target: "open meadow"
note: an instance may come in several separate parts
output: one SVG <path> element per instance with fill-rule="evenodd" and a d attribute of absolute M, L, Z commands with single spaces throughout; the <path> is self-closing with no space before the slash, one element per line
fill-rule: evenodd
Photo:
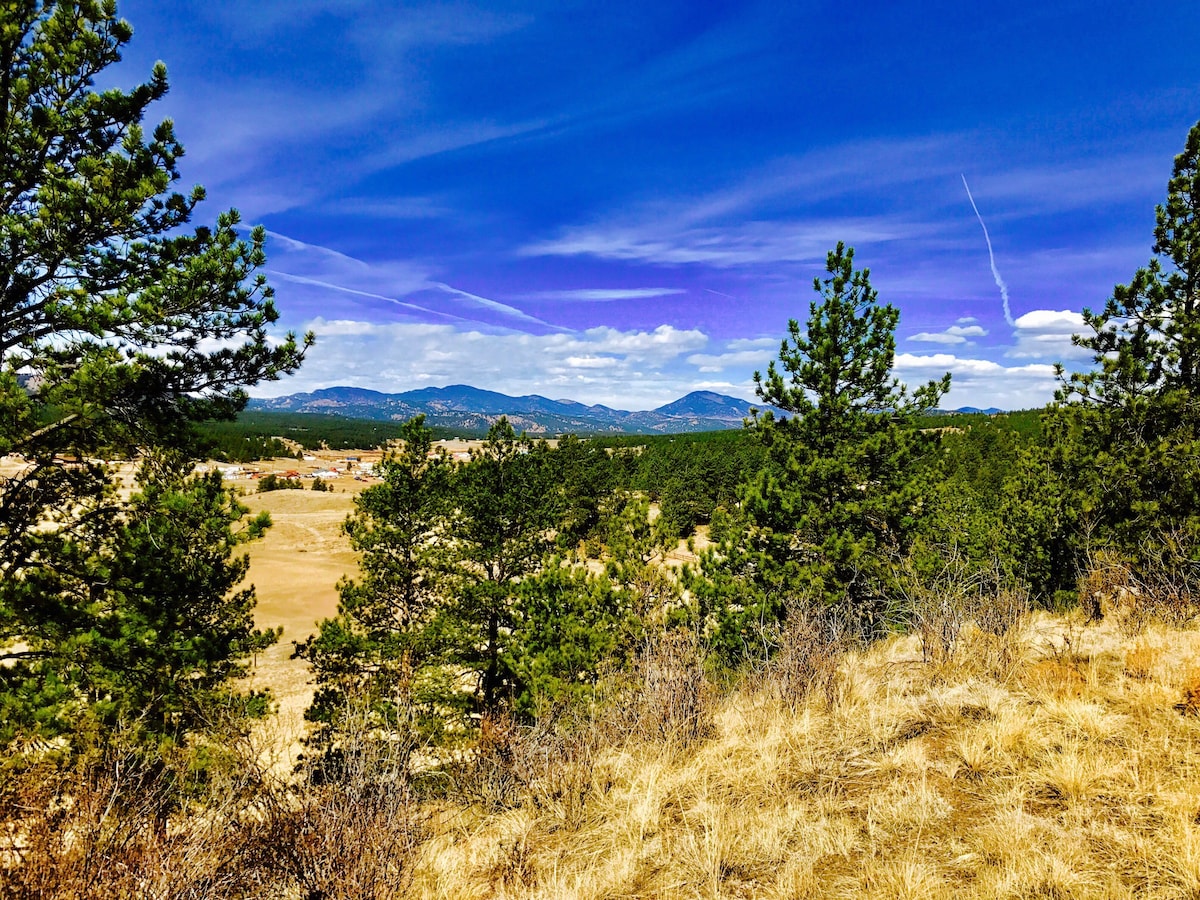
<path fill-rule="evenodd" d="M 1200 718 L 1200 632 L 1154 627 L 1134 638 L 1114 627 L 1039 613 L 1001 640 L 970 631 L 949 661 L 925 662 L 917 636 L 897 637 L 842 657 L 827 690 L 803 696 L 784 668 L 770 667 L 695 711 L 709 726 L 701 736 L 616 726 L 599 719 L 573 741 L 550 748 L 517 742 L 511 764 L 511 792 L 473 805 L 441 804 L 431 809 L 427 836 L 413 859 L 409 896 L 435 898 L 742 898 L 861 897 L 888 898 L 1180 898 L 1200 896 Z"/>
<path fill-rule="evenodd" d="M 1078 610 L 1068 616 L 1034 613 L 1000 639 L 968 625 L 948 656 L 932 659 L 915 633 L 836 655 L 825 672 L 787 654 L 759 666 L 725 693 L 706 685 L 700 668 L 666 664 L 667 677 L 642 681 L 620 715 L 602 704 L 567 726 L 516 727 L 491 736 L 467 765 L 437 771 L 437 799 L 404 798 L 403 858 L 341 860 L 340 877 L 428 898 L 689 897 L 1196 897 L 1200 890 L 1200 632 L 1155 624 L 1140 632 L 1113 620 L 1087 624 Z M 259 739 L 281 775 L 294 760 L 311 691 L 305 663 L 290 658 L 292 642 L 312 633 L 315 621 L 336 612 L 338 579 L 357 570 L 341 525 L 363 483 L 344 478 L 331 493 L 286 490 L 244 497 L 251 510 L 270 512 L 274 525 L 250 550 L 260 626 L 284 626 L 284 638 L 258 659 L 252 683 L 270 688 L 280 705 Z M 357 839 L 354 822 L 339 820 L 345 839 Z"/>

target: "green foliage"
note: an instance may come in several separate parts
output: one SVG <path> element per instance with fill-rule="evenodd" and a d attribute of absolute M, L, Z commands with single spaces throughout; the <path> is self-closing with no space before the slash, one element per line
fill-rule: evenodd
<path fill-rule="evenodd" d="M 1082 479 L 1092 460 L 1077 440 L 1071 417 L 1048 412 L 1046 444 L 1027 447 L 1020 455 L 1012 477 L 1005 482 L 1000 509 L 1004 544 L 1016 570 L 1028 585 L 1032 596 L 1044 606 L 1058 607 L 1065 599 L 1074 600 L 1073 593 L 1080 570 L 1084 536 L 1080 531 L 1082 504 L 1089 502 L 1085 493 L 1072 487 L 1070 481 Z"/>
<path fill-rule="evenodd" d="M 1051 495 L 1060 521 L 1071 533 L 1072 543 L 1061 555 L 1074 558 L 1055 562 L 1065 570 L 1086 568 L 1086 555 L 1102 550 L 1120 559 L 1134 581 L 1152 580 L 1149 568 L 1161 564 L 1160 544 L 1165 541 L 1181 545 L 1180 564 L 1188 571 L 1200 561 L 1200 312 L 1200 125 L 1190 130 L 1184 151 L 1176 158 L 1165 205 L 1157 206 L 1153 250 L 1157 256 L 1126 285 L 1117 285 L 1101 311 L 1083 311 L 1089 332 L 1075 341 L 1093 353 L 1094 369 L 1067 378 L 1048 419 L 1047 449 L 1042 460 L 1055 484 Z M 1190 572 L 1180 569 L 1174 576 L 1187 581 Z"/>
<path fill-rule="evenodd" d="M 1011 511 L 1007 506 L 1013 473 L 1020 470 L 1020 460 L 1028 439 L 1001 417 L 972 416 L 963 425 L 938 433 L 937 452 L 928 454 L 925 465 L 914 474 L 919 496 L 912 548 L 905 564 L 914 575 L 931 579 L 942 572 L 952 558 L 959 573 L 972 578 L 982 572 L 1000 573 L 1013 578 L 1029 564 L 1025 556 L 1012 557 L 1007 525 Z"/>
<path fill-rule="evenodd" d="M 505 663 L 511 648 L 513 602 L 522 579 L 539 571 L 554 546 L 552 534 L 561 513 L 561 497 L 551 463 L 551 450 L 544 441 L 534 442 L 522 434 L 519 438 L 503 416 L 490 430 L 483 447 L 472 452 L 470 462 L 457 470 L 454 482 L 455 511 L 448 528 L 447 551 L 454 581 L 447 613 L 459 652 L 457 661 L 477 679 L 476 704 L 483 711 L 495 710 L 513 697 L 516 679 Z"/>
<path fill-rule="evenodd" d="M 234 550 L 270 524 L 265 514 L 236 527 L 246 511 L 216 474 L 186 477 L 178 460 L 145 465 L 139 489 L 121 515 L 90 532 L 56 530 L 42 534 L 38 549 L 56 565 L 31 569 L 7 591 L 12 624 L 17 627 L 24 647 L 7 652 L 0 673 L 0 691 L 4 712 L 0 741 L 7 744 L 19 737 L 49 738 L 121 727 L 125 735 L 142 734 L 152 743 L 201 730 L 233 709 L 256 715 L 265 711 L 265 697 L 232 690 L 228 682 L 246 672 L 246 658 L 275 642 L 279 633 L 253 628 L 254 588 L 237 589 L 249 563 Z"/>
<path fill-rule="evenodd" d="M 921 387 L 911 398 L 891 375 L 898 312 L 889 305 L 880 306 L 866 270 L 853 269 L 853 251 L 840 244 L 827 257 L 827 278 L 813 282 L 820 299 L 812 302 L 805 331 L 792 319 L 777 362 L 755 377 L 761 401 L 792 414 L 778 420 L 768 410 L 754 426 L 769 451 L 768 465 L 743 487 L 740 512 L 712 529 L 719 539 L 715 549 L 701 557 L 706 584 L 692 582 L 704 623 L 715 643 L 733 655 L 748 628 L 770 626 L 795 606 L 835 607 L 858 634 L 870 634 L 884 628 L 891 563 L 908 550 L 919 510 L 919 491 L 913 471 L 934 438 L 910 426 L 916 413 L 934 408 L 949 385 L 949 376 Z"/>
<path fill-rule="evenodd" d="M 311 486 L 311 490 L 317 492 L 330 492 L 333 490 L 328 483 L 319 477 L 315 477 Z"/>
<path fill-rule="evenodd" d="M 281 490 L 303 490 L 303 484 L 298 478 L 288 478 L 271 472 L 259 478 L 257 482 L 257 493 L 266 493 Z"/>
<path fill-rule="evenodd" d="M 522 581 L 511 609 L 512 634 L 503 655 L 503 666 L 513 680 L 514 708 L 518 714 L 534 717 L 562 703 L 577 703 L 591 696 L 602 671 L 619 669 L 628 663 L 641 624 L 633 611 L 631 593 L 615 586 L 607 577 L 593 575 L 581 566 L 567 566 L 553 559 L 542 571 Z"/>
<path fill-rule="evenodd" d="M 214 226 L 186 227 L 204 191 L 171 192 L 182 150 L 169 121 L 144 129 L 146 110 L 167 91 L 166 68 L 157 63 L 145 84 L 97 91 L 94 84 L 119 57 L 132 32 L 109 1 L 8 3 L 0 20 L 0 411 L 0 450 L 20 452 L 28 464 L 21 474 L 0 480 L 0 697 L 6 742 L 136 717 L 146 732 L 180 734 L 205 726 L 205 709 L 263 639 L 247 631 L 252 593 L 232 593 L 245 567 L 229 558 L 233 525 L 242 513 L 214 480 L 180 480 L 181 462 L 144 476 L 140 496 L 126 506 L 113 488 L 111 470 L 99 459 L 189 446 L 193 421 L 232 415 L 246 402 L 243 387 L 290 372 L 299 364 L 309 339 L 268 340 L 267 328 L 279 318 L 263 275 L 265 233 L 259 227 L 243 238 L 235 210 L 220 214 Z"/>
<path fill-rule="evenodd" d="M 246 463 L 266 459 L 300 456 L 283 441 L 273 436 L 230 434 L 221 434 L 217 436 L 208 433 L 208 429 L 202 429 L 197 449 L 198 455 L 226 462 L 237 463 Z"/>
<path fill-rule="evenodd" d="M 662 622 L 681 605 L 679 587 L 658 563 L 674 537 L 650 525 L 648 501 L 612 493 L 610 457 L 604 449 L 567 438 L 556 449 L 516 434 L 504 418 L 467 463 L 455 464 L 432 449 L 431 433 L 420 418 L 405 425 L 404 449 L 381 464 L 383 482 L 361 492 L 345 528 L 361 558 L 361 577 L 341 583 L 338 617 L 322 622 L 318 634 L 296 646 L 296 655 L 310 662 L 319 689 L 307 716 L 320 725 L 311 743 L 336 756 L 349 727 L 361 728 L 364 703 L 373 730 L 394 738 L 450 739 L 464 734 L 479 714 L 535 717 L 558 704 L 588 696 L 603 670 L 625 666 L 648 622 Z M 606 573 L 597 574 L 555 555 L 560 547 L 575 549 L 581 535 L 593 532 L 607 537 Z"/>
<path fill-rule="evenodd" d="M 444 454 L 431 454 L 432 436 L 420 416 L 404 425 L 402 449 L 387 456 L 380 464 L 381 482 L 364 490 L 355 499 L 355 509 L 344 525 L 352 547 L 361 554 L 359 580 L 345 579 L 339 585 L 338 616 L 321 622 L 316 634 L 295 646 L 295 655 L 310 662 L 318 690 L 306 716 L 320 726 L 311 743 L 328 750 L 344 735 L 348 715 L 358 728 L 363 705 L 371 712 L 371 728 L 409 736 L 420 731 L 436 731 L 440 720 L 438 706 L 448 695 L 431 666 L 441 660 L 442 644 L 438 619 L 447 607 L 441 580 L 446 547 L 439 545 L 450 513 L 450 463 Z"/>
<path fill-rule="evenodd" d="M 708 524 L 718 506 L 731 507 L 738 502 L 740 483 L 765 465 L 766 449 L 753 433 L 743 430 L 656 436 L 590 438 L 589 443 L 613 449 L 614 486 L 627 491 L 637 491 L 659 502 L 662 514 L 681 536 L 690 535 L 698 525 Z"/>
<path fill-rule="evenodd" d="M 1042 409 L 1019 410 L 990 414 L 982 413 L 919 413 L 912 418 L 912 425 L 920 429 L 943 429 L 952 428 L 966 431 L 983 424 L 988 424 L 1000 431 L 1010 433 L 1023 442 L 1038 441 L 1041 433 Z"/>
<path fill-rule="evenodd" d="M 664 514 L 651 524 L 649 502 L 640 497 L 625 493 L 614 493 L 609 499 L 605 511 L 606 537 L 605 576 L 630 594 L 633 612 L 642 629 L 661 629 L 680 620 L 684 611 L 680 584 L 665 566 L 667 554 L 679 543 L 673 523 L 667 522 Z"/>
<path fill-rule="evenodd" d="M 597 534 L 601 521 L 601 502 L 613 489 L 617 476 L 612 460 L 605 448 L 591 441 L 583 441 L 571 434 L 560 440 L 550 459 L 556 485 L 561 493 L 561 511 L 558 516 L 557 543 L 560 549 L 567 552 L 575 551 L 581 542 Z"/>

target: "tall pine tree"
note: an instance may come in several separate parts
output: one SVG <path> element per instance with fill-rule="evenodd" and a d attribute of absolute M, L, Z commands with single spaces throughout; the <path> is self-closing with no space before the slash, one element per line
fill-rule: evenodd
<path fill-rule="evenodd" d="M 718 644 L 732 657 L 741 652 L 748 628 L 773 628 L 796 604 L 833 608 L 860 634 L 869 635 L 884 627 L 890 565 L 908 547 L 919 501 L 911 467 L 928 439 L 908 426 L 915 413 L 935 407 L 949 385 L 949 375 L 910 394 L 892 375 L 898 310 L 879 303 L 867 270 L 854 269 L 854 252 L 840 243 L 827 257 L 825 278 L 813 280 L 818 299 L 811 302 L 806 327 L 791 319 L 776 362 L 755 377 L 759 399 L 785 413 L 781 418 L 767 410 L 754 425 L 768 449 L 769 463 L 742 488 L 740 516 L 713 521 L 718 544 L 702 563 L 709 576 L 692 582 L 693 590 Z"/>
<path fill-rule="evenodd" d="M 1063 587 L 1074 580 L 1075 571 L 1097 561 L 1096 554 L 1126 569 L 1131 579 L 1150 592 L 1193 594 L 1200 589 L 1200 303 L 1200 126 L 1198 122 L 1189 132 L 1183 152 L 1176 157 L 1164 204 L 1157 207 L 1152 260 L 1126 284 L 1116 286 L 1102 309 L 1083 311 L 1087 331 L 1074 340 L 1093 354 L 1093 369 L 1067 377 L 1046 423 L 1048 441 L 1047 458 L 1055 480 L 1058 516 L 1072 537 L 1056 569 L 1047 576 L 1048 587 Z"/>
<path fill-rule="evenodd" d="M 116 696 L 172 696 L 184 677 L 208 686 L 205 670 L 233 675 L 230 658 L 243 658 L 258 645 L 245 629 L 245 593 L 226 594 L 245 569 L 226 554 L 238 508 L 210 481 L 182 479 L 188 463 L 170 450 L 187 444 L 192 420 L 233 414 L 245 403 L 244 387 L 292 371 L 302 360 L 304 346 L 292 338 L 270 341 L 266 330 L 278 317 L 269 286 L 255 270 L 263 264 L 264 231 L 255 229 L 244 239 L 234 210 L 218 216 L 215 226 L 186 227 L 205 192 L 198 186 L 186 194 L 172 191 L 183 150 L 169 120 L 144 129 L 146 112 L 167 92 L 166 70 L 158 63 L 147 81 L 128 90 L 94 88 L 97 77 L 119 59 L 133 32 L 108 0 L 16 0 L 0 9 L 0 453 L 19 453 L 24 463 L 0 478 L 0 699 L 8 736 L 49 737 L 120 702 Z M 126 633 L 120 640 L 155 648 L 144 665 L 109 669 L 110 687 L 100 691 L 72 647 L 107 638 L 114 627 Z M 104 458 L 159 455 L 164 448 L 171 463 L 151 470 L 132 509 L 123 504 Z M 241 636 L 204 641 L 189 630 L 187 604 L 194 601 L 197 620 L 209 621 L 222 597 Z M 151 709 L 142 720 L 185 731 L 204 720 L 181 708 L 162 715 Z M 197 510 L 179 510 L 178 529 L 140 509 L 193 504 Z M 192 541 L 190 562 L 201 567 L 178 572 L 180 547 L 158 544 L 159 537 Z M 147 525 L 137 555 L 115 549 L 134 539 L 131 521 Z M 172 612 L 156 619 L 147 606 L 159 589 Z M 159 687 L 133 685 L 155 671 L 166 681 Z"/>

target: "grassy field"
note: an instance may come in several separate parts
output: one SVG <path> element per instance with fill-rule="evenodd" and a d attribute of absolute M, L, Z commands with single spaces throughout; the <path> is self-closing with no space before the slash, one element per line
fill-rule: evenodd
<path fill-rule="evenodd" d="M 488 724 L 471 754 L 421 754 L 415 782 L 403 775 L 405 757 L 370 761 L 357 780 L 296 792 L 293 772 L 312 688 L 303 664 L 290 659 L 291 644 L 336 610 L 338 581 L 357 567 L 340 525 L 366 482 L 342 478 L 331 493 L 285 490 L 244 496 L 251 509 L 270 511 L 275 525 L 249 549 L 260 625 L 285 627 L 283 640 L 259 658 L 251 680 L 275 694 L 281 710 L 243 746 L 229 786 L 161 831 L 126 810 L 114 823 L 109 800 L 125 776 L 119 762 L 109 775 L 70 788 L 76 804 L 20 838 L 34 847 L 29 896 L 127 896 L 550 898 L 1197 898 L 1200 887 L 1200 631 L 1155 625 L 1137 633 L 1074 616 L 1028 615 L 1002 638 L 968 627 L 948 658 L 928 660 L 916 635 L 898 635 L 868 648 L 812 657 L 803 639 L 732 687 L 719 689 L 705 680 L 702 661 L 669 646 L 652 648 L 632 678 L 618 683 L 595 708 L 528 729 L 505 721 Z"/>
<path fill-rule="evenodd" d="M 242 499 L 253 512 L 269 511 L 273 523 L 263 539 L 248 546 L 251 562 L 246 581 L 254 584 L 258 600 L 255 616 L 259 627 L 284 627 L 282 639 L 258 658 L 250 682 L 255 687 L 268 687 L 278 702 L 278 714 L 269 726 L 277 731 L 282 762 L 289 767 L 304 727 L 303 714 L 313 697 L 306 664 L 291 658 L 293 643 L 314 632 L 317 621 L 337 614 L 337 582 L 344 576 L 353 576 L 357 570 L 357 559 L 340 527 L 352 508 L 355 491 L 342 485 L 329 492 L 283 490 L 260 494 L 249 494 Z M 363 483 L 341 479 L 358 488 Z"/>
<path fill-rule="evenodd" d="M 426 898 L 507 897 L 1200 897 L 1200 718 L 1200 633 L 1157 626 L 1133 636 L 1111 625 L 1041 613 L 1002 640 L 971 631 L 948 661 L 926 662 L 916 636 L 903 636 L 842 657 L 828 689 L 801 697 L 778 671 L 763 671 L 726 695 L 703 700 L 708 732 L 694 741 L 598 718 L 577 726 L 568 742 L 518 730 L 504 736 L 505 786 L 498 794 L 472 772 L 458 801 L 414 802 L 409 811 L 423 823 L 405 862 L 405 891 Z M 254 678 L 280 699 L 280 718 L 271 725 L 270 750 L 290 767 L 311 693 L 303 665 L 290 659 L 291 644 L 336 610 L 338 579 L 355 571 L 355 558 L 339 528 L 361 483 L 346 481 L 344 492 L 281 491 L 246 496 L 250 507 L 270 511 L 275 527 L 250 550 L 260 624 L 285 626 L 284 640 L 260 659 Z"/>
<path fill-rule="evenodd" d="M 1200 897 L 1200 721 L 1186 699 L 1197 697 L 1200 633 L 1160 629 L 1127 638 L 1109 625 L 1091 626 L 1040 614 L 1002 647 L 976 634 L 947 664 L 926 664 L 915 637 L 899 637 L 843 659 L 829 694 L 793 703 L 770 674 L 714 704 L 712 736 L 693 745 L 620 738 L 577 756 L 555 760 L 529 781 L 522 803 L 495 813 L 481 806 L 443 808 L 414 862 L 411 896 L 455 898 L 768 897 L 1025 898 Z"/>

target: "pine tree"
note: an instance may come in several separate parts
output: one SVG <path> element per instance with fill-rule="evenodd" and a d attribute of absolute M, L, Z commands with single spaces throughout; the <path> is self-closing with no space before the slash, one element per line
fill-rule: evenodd
<path fill-rule="evenodd" d="M 859 634 L 872 634 L 884 626 L 889 565 L 907 548 L 919 502 L 912 466 L 927 440 L 919 431 L 906 427 L 917 412 L 935 407 L 949 385 L 949 375 L 910 394 L 892 375 L 898 310 L 879 303 L 867 270 L 853 269 L 854 252 L 840 243 L 826 258 L 827 277 L 813 281 L 819 299 L 812 302 L 806 328 L 791 320 L 777 360 L 755 378 L 759 399 L 787 414 L 779 419 L 768 409 L 754 425 L 769 451 L 769 463 L 741 492 L 741 510 L 731 519 L 713 523 L 720 540 L 704 564 L 711 576 L 692 588 L 716 641 L 732 657 L 738 653 L 748 627 L 772 627 L 796 604 L 835 608 Z"/>
<path fill-rule="evenodd" d="M 435 709 L 456 689 L 442 684 L 438 665 L 443 661 L 435 624 L 445 605 L 441 582 L 446 548 L 442 543 L 452 502 L 449 492 L 451 463 L 444 453 L 432 453 L 432 436 L 421 415 L 403 425 L 401 450 L 387 455 L 379 465 L 382 481 L 357 495 L 354 510 L 344 527 L 353 549 L 361 554 L 359 579 L 344 579 L 339 585 L 338 616 L 321 622 L 317 633 L 296 645 L 295 655 L 310 663 L 318 690 L 305 716 L 320 726 L 310 743 L 324 750 L 333 749 L 347 727 L 362 728 L 409 740 L 420 734 L 438 730 L 441 718 Z"/>
<path fill-rule="evenodd" d="M 1135 581 L 1177 580 L 1186 592 L 1200 586 L 1195 570 L 1200 559 L 1200 308 L 1200 125 L 1191 128 L 1183 152 L 1176 157 L 1165 204 L 1157 207 L 1152 260 L 1125 285 L 1117 285 L 1101 311 L 1084 310 L 1087 332 L 1075 338 L 1077 344 L 1093 352 L 1093 369 L 1066 378 L 1047 423 L 1048 458 L 1056 478 L 1061 481 L 1062 507 L 1069 518 L 1075 566 L 1085 567 L 1088 554 L 1103 550 L 1127 567 Z M 1060 586 L 1076 574 L 1064 565 L 1054 581 Z"/>
<path fill-rule="evenodd" d="M 99 74 L 119 59 L 133 32 L 111 1 L 18 0 L 0 10 L 0 453 L 19 453 L 25 460 L 18 473 L 0 478 L 0 695 L 8 734 L 49 735 L 67 726 L 75 708 L 99 710 L 122 692 L 117 669 L 111 691 L 98 693 L 67 650 L 114 621 L 174 646 L 164 623 L 139 622 L 137 591 L 115 587 L 133 577 L 173 592 L 180 548 L 144 544 L 145 560 L 113 553 L 141 503 L 192 500 L 216 526 L 194 524 L 194 559 L 209 561 L 208 572 L 193 572 L 198 615 L 241 568 L 223 556 L 236 508 L 208 480 L 179 481 L 177 471 L 149 476 L 131 510 L 120 501 L 104 458 L 150 454 L 189 443 L 191 421 L 234 413 L 245 403 L 244 387 L 294 370 L 305 349 L 294 338 L 272 343 L 266 328 L 278 318 L 267 283 L 255 270 L 263 264 L 264 231 L 256 228 L 244 239 L 234 210 L 218 216 L 215 227 L 186 228 L 204 193 L 199 186 L 187 194 L 171 191 L 183 150 L 169 120 L 144 130 L 146 111 L 167 92 L 166 68 L 156 64 L 149 80 L 127 91 L 94 89 Z M 212 672 L 234 673 L 224 663 L 252 652 L 255 640 L 239 638 L 194 645 L 207 651 Z M 228 596 L 230 621 L 242 622 L 246 594 Z M 29 704 L 31 684 L 41 690 L 43 708 Z M 201 658 L 185 666 L 203 682 Z M 130 684 L 145 673 L 129 670 Z M 161 687 L 166 697 L 179 685 Z"/>
<path fill-rule="evenodd" d="M 453 487 L 455 510 L 448 532 L 449 564 L 453 573 L 447 628 L 455 648 L 454 661 L 477 679 L 476 708 L 492 712 L 513 699 L 515 677 L 505 662 L 510 654 L 514 604 L 520 582 L 541 569 L 554 548 L 553 531 L 561 519 L 561 487 L 555 483 L 548 444 L 517 435 L 509 422 L 503 417 L 490 428 L 486 441 L 457 472 Z"/>

